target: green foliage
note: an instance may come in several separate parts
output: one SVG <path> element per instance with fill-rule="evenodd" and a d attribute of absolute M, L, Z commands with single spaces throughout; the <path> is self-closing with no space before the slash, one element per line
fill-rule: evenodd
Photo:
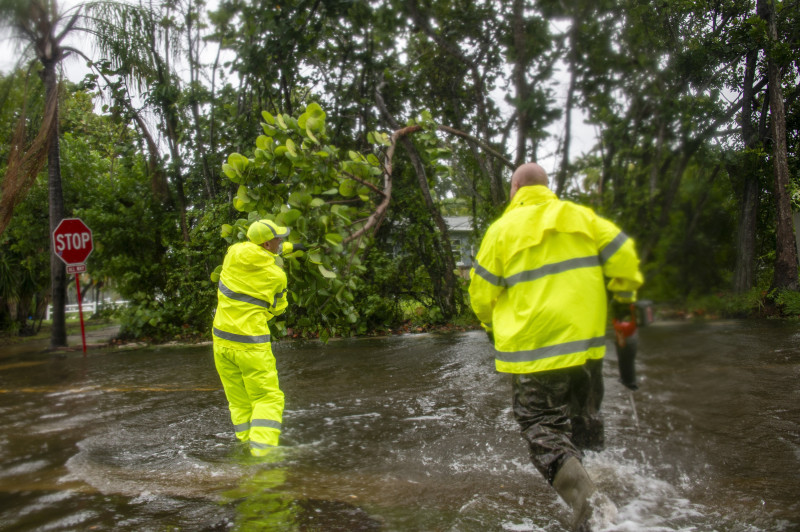
<path fill-rule="evenodd" d="M 0 329 L 8 329 L 28 333 L 28 317 L 32 316 L 36 320 L 41 320 L 46 309 L 44 304 L 48 297 L 49 281 L 49 237 L 47 187 L 46 175 L 39 175 L 20 204 L 15 207 L 13 219 L 0 237 Z M 6 77 L 0 77 L 0 177 L 4 177 L 13 132 L 29 92 L 35 93 L 42 87 L 38 79 L 28 80 L 17 71 Z M 34 114 L 41 104 L 40 100 L 33 96 L 28 99 L 29 111 Z M 28 126 L 30 138 L 35 133 L 37 118 L 31 118 Z"/>
<path fill-rule="evenodd" d="M 221 227 L 221 236 L 229 243 L 244 240 L 250 223 L 265 217 L 291 228 L 290 242 L 304 244 L 310 249 L 279 258 L 289 277 L 290 308 L 284 324 L 279 324 L 278 330 L 291 327 L 325 338 L 331 335 L 348 335 L 364 329 L 360 313 L 354 304 L 360 276 L 364 271 L 359 252 L 370 240 L 367 235 L 355 236 L 375 209 L 382 168 L 375 153 L 364 154 L 351 150 L 345 151 L 327 142 L 326 114 L 317 103 L 310 103 L 297 117 L 263 111 L 262 134 L 257 137 L 251 157 L 231 152 L 222 168 L 226 176 L 238 186 L 232 206 L 244 216 Z M 385 136 L 377 134 L 372 137 L 385 141 Z"/>
<path fill-rule="evenodd" d="M 765 306 L 765 291 L 760 288 L 754 288 L 746 292 L 739 294 L 728 292 L 722 292 L 715 294 L 704 294 L 690 297 L 682 306 L 692 315 L 701 317 L 746 318 L 754 316 L 759 316 L 763 313 Z"/>
<path fill-rule="evenodd" d="M 84 85 L 104 91 L 103 116 L 95 115 L 94 95 L 67 85 L 62 92 L 60 132 L 66 215 L 82 217 L 94 231 L 95 249 L 87 264 L 91 278 L 133 302 L 123 326 L 126 335 L 166 339 L 208 334 L 215 301 L 215 272 L 228 244 L 242 240 L 251 221 L 266 216 L 292 227 L 291 240 L 312 247 L 282 259 L 290 278 L 290 309 L 275 327 L 278 336 L 289 329 L 323 337 L 445 321 L 441 313 L 448 246 L 432 219 L 432 211 L 472 216 L 483 229 L 503 210 L 508 171 L 473 143 L 444 140 L 437 123 L 463 130 L 502 153 L 540 159 L 551 154 L 545 141 L 565 105 L 549 85 L 558 60 L 574 75 L 574 104 L 599 131 L 599 148 L 566 165 L 576 185 L 564 196 L 596 208 L 634 237 L 645 262 L 646 283 L 641 296 L 726 315 L 745 315 L 763 306 L 776 250 L 771 139 L 765 138 L 743 150 L 740 109 L 732 103 L 743 89 L 745 53 L 758 49 L 752 123 L 768 122 L 762 86 L 766 56 L 783 61 L 791 199 L 800 206 L 800 98 L 795 97 L 799 71 L 788 59 L 797 56 L 797 9 L 777 3 L 779 39 L 774 44 L 753 4 L 726 0 L 716 3 L 668 2 L 658 9 L 639 2 L 584 2 L 572 10 L 556 2 L 525 3 L 432 1 L 423 3 L 305 2 L 294 0 L 281 3 L 223 2 L 210 14 L 203 3 L 158 3 L 156 13 L 110 1 L 88 5 L 102 57 Z M 43 172 L 0 240 L 0 319 L 13 328 L 11 314 L 37 313 L 49 292 L 48 184 Z M 421 124 L 424 130 L 408 138 L 422 159 L 433 206 L 427 205 L 404 145 L 394 154 L 392 202 L 377 233 L 353 238 L 381 199 L 381 152 L 390 141 L 377 124 Z M 754 176 L 759 189 L 755 266 L 759 288 L 740 296 L 724 295 L 729 287 L 737 251 L 735 238 L 744 181 Z M 40 79 L 20 72 L 0 82 L 0 175 L 11 148 L 11 130 L 27 98 L 32 133 L 43 109 Z M 189 57 L 191 83 L 183 83 L 171 66 L 184 63 L 189 40 L 195 52 L 199 41 L 233 58 L 209 67 Z M 793 295 L 778 294 L 783 309 L 794 309 Z M 147 144 L 139 118 L 146 122 L 157 145 Z M 138 87 L 145 110 L 130 101 Z M 0 2 L 11 9 L 30 3 Z"/>
<path fill-rule="evenodd" d="M 800 292 L 789 290 L 780 290 L 774 298 L 775 302 L 780 308 L 783 315 L 789 317 L 800 319 Z"/>
<path fill-rule="evenodd" d="M 682 301 L 705 294 L 726 291 L 730 286 L 730 273 L 735 261 L 735 241 L 728 237 L 736 232 L 736 210 L 738 206 L 732 199 L 732 194 L 728 186 L 730 181 L 719 176 L 719 172 L 710 171 L 703 167 L 691 167 L 687 171 L 673 209 L 670 214 L 668 225 L 660 229 L 659 243 L 654 252 L 653 260 L 644 265 L 644 271 L 647 282 L 643 289 L 643 297 L 663 301 Z M 629 221 L 624 230 L 636 235 L 641 228 Z"/>

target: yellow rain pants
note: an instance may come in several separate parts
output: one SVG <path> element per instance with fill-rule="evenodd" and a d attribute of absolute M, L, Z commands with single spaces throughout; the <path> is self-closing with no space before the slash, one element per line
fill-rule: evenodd
<path fill-rule="evenodd" d="M 263 456 L 279 443 L 284 405 L 284 394 L 280 389 L 275 359 L 270 344 L 264 344 L 256 348 L 237 349 L 215 343 L 214 348 L 215 364 L 225 391 L 236 436 L 241 442 L 249 442 L 252 456 Z"/>

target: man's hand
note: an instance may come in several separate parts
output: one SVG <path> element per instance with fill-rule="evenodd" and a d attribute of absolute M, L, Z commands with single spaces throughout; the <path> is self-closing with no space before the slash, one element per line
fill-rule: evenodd
<path fill-rule="evenodd" d="M 281 244 L 280 253 L 282 255 L 288 255 L 296 251 L 306 251 L 307 247 L 301 243 L 293 243 L 288 241 Z"/>

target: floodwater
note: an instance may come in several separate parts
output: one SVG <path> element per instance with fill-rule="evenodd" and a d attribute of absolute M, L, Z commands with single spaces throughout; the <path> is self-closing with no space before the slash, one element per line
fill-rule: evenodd
<path fill-rule="evenodd" d="M 497 374 L 482 331 L 319 342 L 281 342 L 274 345 L 285 398 L 284 448 L 269 460 L 256 462 L 235 442 L 210 346 L 91 350 L 58 355 L 15 352 L 0 347 L 0 529 L 19 531 L 105 530 L 454 531 L 564 531 L 570 512 L 531 465 L 511 413 L 510 376 Z M 726 321 L 697 324 L 658 322 L 640 331 L 638 366 L 640 390 L 632 394 L 620 385 L 612 348 L 605 361 L 606 450 L 586 455 L 585 466 L 599 487 L 618 505 L 618 517 L 608 531 L 800 531 L 800 325 L 760 321 Z"/>

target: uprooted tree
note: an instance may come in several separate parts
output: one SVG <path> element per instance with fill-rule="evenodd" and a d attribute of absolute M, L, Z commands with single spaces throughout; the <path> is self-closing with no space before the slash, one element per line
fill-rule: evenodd
<path fill-rule="evenodd" d="M 257 137 L 251 158 L 236 152 L 230 154 L 222 168 L 225 175 L 239 186 L 233 201 L 234 208 L 245 216 L 221 228 L 221 235 L 230 243 L 246 239 L 247 227 L 257 219 L 268 218 L 290 228 L 289 242 L 307 245 L 309 251 L 297 251 L 279 258 L 289 277 L 293 323 L 287 324 L 318 334 L 324 341 L 332 335 L 364 332 L 354 300 L 360 285 L 360 275 L 365 272 L 360 253 L 368 246 L 385 217 L 392 200 L 393 159 L 398 145 L 403 143 L 408 151 L 427 205 L 444 242 L 445 269 L 451 274 L 450 287 L 443 287 L 437 302 L 447 318 L 457 312 L 456 268 L 447 237 L 447 227 L 431 196 L 424 168 L 440 167 L 449 150 L 440 146 L 435 132 L 444 131 L 480 146 L 509 166 L 510 162 L 474 137 L 449 127 L 435 124 L 427 114 L 392 133 L 372 132 L 367 137 L 376 149 L 366 154 L 351 150 L 346 152 L 327 142 L 325 112 L 317 103 L 310 103 L 298 117 L 262 111 L 262 134 Z M 286 334 L 287 322 L 277 321 L 277 335 Z M 421 149 L 416 149 L 409 139 L 413 134 Z M 211 279 L 217 282 L 221 266 L 214 271 Z"/>

